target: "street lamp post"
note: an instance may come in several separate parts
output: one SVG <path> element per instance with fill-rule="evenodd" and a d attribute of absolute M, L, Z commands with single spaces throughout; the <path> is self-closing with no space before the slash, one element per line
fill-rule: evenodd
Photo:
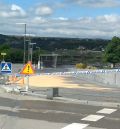
<path fill-rule="evenodd" d="M 28 43 L 28 61 L 30 61 L 30 47 L 31 39 L 29 38 L 30 39 L 26 40 Z"/>
<path fill-rule="evenodd" d="M 26 57 L 26 24 L 24 24 L 25 26 L 24 39 L 24 60 L 23 61 L 25 65 Z"/>
<path fill-rule="evenodd" d="M 40 47 L 35 47 L 39 49 L 38 58 L 38 69 L 41 69 L 41 65 L 40 54 Z"/>
<path fill-rule="evenodd" d="M 30 51 L 31 59 L 31 63 L 32 61 L 33 49 L 33 45 L 37 44 L 35 43 L 31 43 L 30 41 L 29 45 L 31 45 Z"/>
<path fill-rule="evenodd" d="M 17 23 L 15 24 L 24 25 L 24 53 L 23 60 L 23 64 L 25 64 L 26 58 L 26 28 L 27 24 L 25 23 Z"/>

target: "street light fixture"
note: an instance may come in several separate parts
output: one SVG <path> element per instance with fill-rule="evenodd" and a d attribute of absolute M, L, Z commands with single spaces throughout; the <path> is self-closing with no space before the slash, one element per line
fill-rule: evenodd
<path fill-rule="evenodd" d="M 25 64 L 26 58 L 26 28 L 27 24 L 25 23 L 15 23 L 19 25 L 24 25 L 24 53 L 23 60 L 23 64 Z"/>

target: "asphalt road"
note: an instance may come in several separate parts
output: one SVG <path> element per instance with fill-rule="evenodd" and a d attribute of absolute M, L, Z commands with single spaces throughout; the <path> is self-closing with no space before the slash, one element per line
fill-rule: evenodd
<path fill-rule="evenodd" d="M 72 83 L 78 83 L 80 87 L 79 89 L 74 89 L 76 88 L 71 89 L 65 88 L 61 88 L 60 91 L 59 90 L 61 96 L 71 98 L 82 100 L 96 101 L 107 102 L 115 102 L 120 103 L 120 87 L 114 87 L 114 86 L 112 87 L 108 85 L 103 85 L 99 83 L 95 82 L 91 82 L 88 80 L 80 79 L 79 77 L 79 80 L 76 76 L 72 76 L 68 79 L 72 81 Z"/>
<path fill-rule="evenodd" d="M 24 96 L 11 94 L 1 93 L 0 96 L 0 128 L 3 129 L 120 129 L 120 107 L 115 108 L 113 107 L 98 106 L 88 105 L 83 105 L 79 103 L 74 103 L 65 101 L 49 100 L 42 99 L 29 96 Z M 59 90 L 59 94 L 60 96 L 74 99 L 83 100 L 94 101 L 99 102 L 97 101 L 106 102 L 116 102 L 120 103 L 120 88 L 117 87 L 101 86 L 100 85 L 91 83 L 86 80 L 82 80 L 77 78 L 73 76 L 73 77 L 68 78 L 68 81 L 71 81 L 71 83 L 75 83 L 77 82 L 79 83 L 81 88 L 77 89 L 71 88 L 73 89 L 61 88 Z M 38 88 L 39 89 L 34 89 L 36 93 L 40 94 L 38 93 L 46 94 L 46 89 Z"/>
<path fill-rule="evenodd" d="M 74 84 L 80 84 L 78 85 L 82 88 L 77 89 L 73 88 L 72 89 L 64 88 L 59 88 L 59 95 L 63 97 L 65 97 L 81 100 L 87 100 L 94 101 L 115 102 L 120 103 L 120 87 L 114 87 L 114 86 L 112 87 L 108 85 L 104 85 L 97 82 L 93 82 L 95 83 L 88 81 L 90 80 L 82 80 L 81 78 L 77 78 L 79 77 L 72 75 L 74 76 L 69 77 L 65 77 L 65 78 L 69 83 Z M 49 72 L 47 73 L 58 72 L 63 72 L 70 71 L 74 68 L 71 66 L 62 66 L 64 67 L 56 68 L 57 69 L 52 68 L 48 68 L 44 69 L 41 71 L 37 71 L 38 73 L 40 72 L 45 73 Z M 47 92 L 46 88 L 35 88 L 37 89 L 33 89 L 36 93 L 44 94 L 46 95 L 47 93 L 45 92 Z M 14 64 L 13 69 L 13 71 L 16 71 L 22 67 L 22 63 L 21 65 L 19 64 Z"/>
<path fill-rule="evenodd" d="M 105 109 L 103 108 L 107 108 L 103 106 L 102 107 L 98 106 L 83 105 L 56 101 L 50 100 L 46 100 L 29 96 L 24 96 L 11 94 L 1 93 L 0 96 L 0 128 L 3 129 L 83 129 L 82 126 L 84 123 L 84 129 L 120 129 L 120 108 L 109 108 Z M 106 110 L 108 111 L 102 111 L 102 113 L 100 113 L 102 109 Z M 88 116 L 90 117 L 89 121 L 86 117 L 88 117 Z M 75 126 L 73 127 L 67 127 L 65 126 Z M 73 124 L 73 123 L 77 123 L 78 124 Z M 88 115 L 92 115 L 93 116 L 90 116 Z M 79 126 L 79 128 L 76 127 Z"/>
<path fill-rule="evenodd" d="M 74 84 L 79 84 L 79 87 L 81 88 L 59 88 L 59 96 L 69 98 L 81 100 L 95 101 L 108 102 L 120 103 L 120 87 L 115 87 L 105 86 L 98 83 L 94 83 L 87 80 L 79 79 L 73 76 L 69 77 L 66 76 L 65 78 L 69 83 Z M 48 95 L 47 94 L 47 89 L 49 88 L 35 88 L 33 87 L 32 89 L 35 93 L 40 94 Z"/>
<path fill-rule="evenodd" d="M 112 88 L 112 90 L 108 91 L 105 90 L 101 91 L 90 90 L 82 89 L 73 89 L 61 88 L 59 91 L 60 96 L 64 97 L 77 99 L 80 100 L 96 101 L 107 102 L 105 101 L 109 102 L 113 102 L 120 103 L 120 88 Z"/>

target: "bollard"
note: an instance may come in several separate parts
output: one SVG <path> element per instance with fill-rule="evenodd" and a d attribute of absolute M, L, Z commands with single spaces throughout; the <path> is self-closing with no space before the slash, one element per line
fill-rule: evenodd
<path fill-rule="evenodd" d="M 58 97 L 59 95 L 59 93 L 58 88 L 53 88 L 53 97 Z"/>
<path fill-rule="evenodd" d="M 58 93 L 58 88 L 50 88 L 48 89 L 47 90 L 47 99 L 53 99 L 53 97 L 58 97 L 59 91 Z"/>
<path fill-rule="evenodd" d="M 53 90 L 54 89 L 51 88 L 47 89 L 47 99 L 53 99 Z"/>

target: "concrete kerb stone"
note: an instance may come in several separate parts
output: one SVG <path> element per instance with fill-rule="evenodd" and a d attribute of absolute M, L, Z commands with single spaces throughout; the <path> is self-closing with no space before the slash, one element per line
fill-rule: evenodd
<path fill-rule="evenodd" d="M 92 101 L 86 100 L 81 100 L 69 98 L 61 97 L 53 97 L 53 99 L 51 100 L 52 99 L 47 99 L 47 95 L 39 94 L 29 91 L 27 92 L 19 92 L 19 94 L 24 95 L 36 97 L 41 98 L 41 100 L 52 101 L 53 101 L 65 103 L 71 103 L 76 104 L 89 105 L 96 106 L 107 107 L 120 108 L 120 103 L 105 102 Z M 9 89 L 7 86 L 8 89 L 6 90 L 10 90 Z M 15 89 L 14 91 L 16 92 Z M 1 87 L 0 89 L 1 91 Z"/>
<path fill-rule="evenodd" d="M 96 101 L 82 100 L 75 99 L 62 97 L 53 97 L 53 99 L 47 99 L 47 95 L 39 94 L 29 91 L 27 92 L 21 92 L 22 95 L 24 95 L 36 97 L 41 98 L 41 100 L 49 101 L 53 101 L 65 103 L 79 104 L 86 105 L 98 106 L 105 107 L 120 108 L 120 103 L 108 102 L 103 102 L 99 101 L 101 102 Z"/>
<path fill-rule="evenodd" d="M 59 97 L 53 97 L 52 100 L 55 101 L 63 102 L 68 103 L 73 103 L 77 104 L 90 105 L 99 106 L 114 107 L 118 107 L 116 108 L 120 107 L 120 103 L 116 103 L 104 102 L 91 101 L 85 100 L 81 100 L 69 98 Z M 35 97 L 43 98 L 49 101 L 50 100 L 52 99 L 47 99 L 47 95 L 40 94 L 33 92 L 29 91 L 27 92 L 21 92 L 22 95 L 34 96 Z"/>
<path fill-rule="evenodd" d="M 47 97 L 47 95 L 39 94 L 35 93 L 31 91 L 26 91 L 28 92 L 24 91 L 21 91 L 20 94 L 25 95 L 31 96 L 44 98 L 45 100 Z"/>
<path fill-rule="evenodd" d="M 103 107 L 107 107 L 120 108 L 120 103 L 116 103 L 106 102 L 102 102 L 94 101 L 82 100 L 74 99 L 59 97 L 54 97 L 53 101 L 54 100 L 56 100 L 61 102 L 70 103 L 79 104 L 86 105 L 99 106 Z"/>

